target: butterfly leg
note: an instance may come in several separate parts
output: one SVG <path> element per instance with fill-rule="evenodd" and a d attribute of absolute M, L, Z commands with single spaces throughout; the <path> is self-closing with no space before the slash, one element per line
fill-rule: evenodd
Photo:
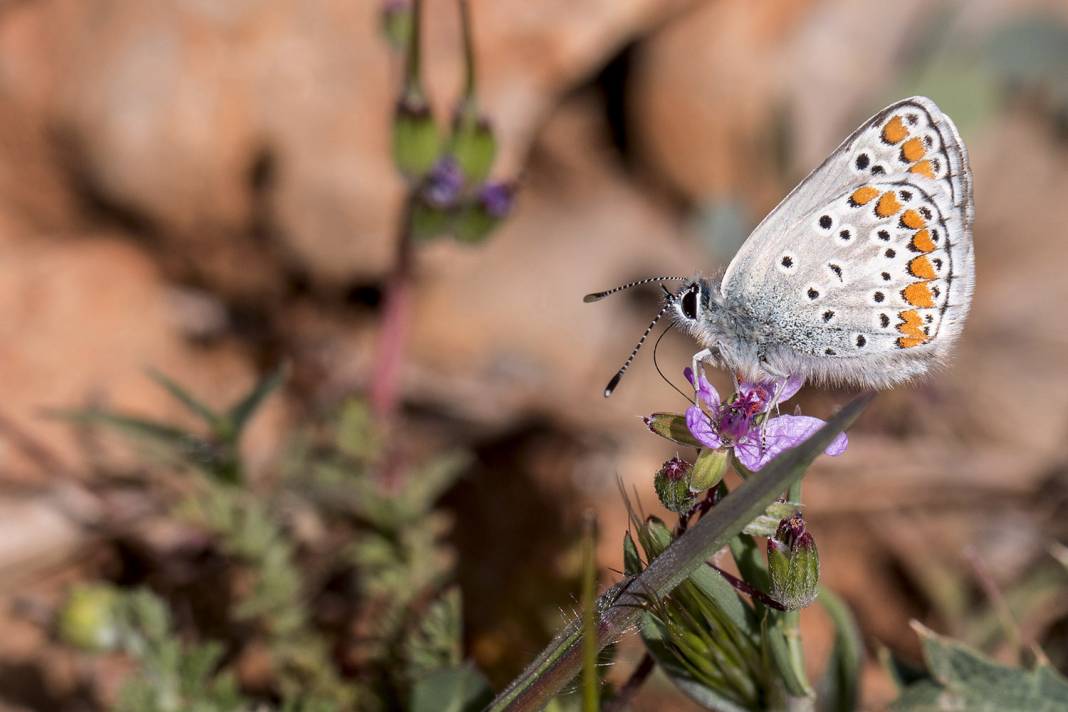
<path fill-rule="evenodd" d="M 695 391 L 698 387 L 699 381 L 699 374 L 701 373 L 698 369 L 699 365 L 708 362 L 712 362 L 713 352 L 710 348 L 705 348 L 700 351 L 695 353 L 692 358 L 692 362 L 691 366 L 693 374 Z"/>
<path fill-rule="evenodd" d="M 761 366 L 764 371 L 773 377 L 775 384 L 772 396 L 768 403 L 763 420 L 760 427 L 761 449 L 766 448 L 766 429 L 773 412 L 778 416 L 779 403 L 781 395 L 786 385 L 789 374 L 783 374 L 762 359 Z"/>

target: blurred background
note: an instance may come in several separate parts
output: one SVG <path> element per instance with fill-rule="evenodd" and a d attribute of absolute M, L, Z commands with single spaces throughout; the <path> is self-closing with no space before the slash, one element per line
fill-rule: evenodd
<path fill-rule="evenodd" d="M 673 449 L 646 432 L 637 416 L 685 405 L 657 374 L 647 347 L 611 400 L 600 393 L 658 307 L 657 289 L 638 290 L 589 306 L 581 295 L 644 276 L 721 270 L 758 220 L 861 121 L 896 98 L 925 93 L 955 120 L 968 147 L 975 176 L 977 283 L 973 311 L 951 367 L 922 382 L 881 394 L 851 433 L 848 454 L 819 461 L 805 483 L 806 514 L 822 553 L 823 579 L 855 609 L 869 657 L 864 678 L 865 707 L 878 710 L 895 695 L 876 658 L 883 645 L 908 660 L 920 657 L 910 618 L 999 651 L 982 579 L 997 582 L 1024 631 L 1062 667 L 1068 660 L 1068 587 L 1049 547 L 1068 536 L 1061 510 L 1068 502 L 1068 314 L 1068 2 L 1047 1 L 711 0 L 471 1 L 480 103 L 500 146 L 492 177 L 517 184 L 512 212 L 489 240 L 475 246 L 442 239 L 415 246 L 408 337 L 397 363 L 400 411 L 388 434 L 397 457 L 408 462 L 459 447 L 470 456 L 438 507 L 451 523 L 441 535 L 463 597 L 465 649 L 499 688 L 541 648 L 577 601 L 581 512 L 592 506 L 599 518 L 602 583 L 618 580 L 626 515 L 616 479 L 656 512 L 651 476 Z M 49 621 L 73 583 L 100 579 L 152 588 L 173 603 L 178 628 L 227 639 L 243 688 L 269 687 L 254 645 L 204 623 L 192 602 L 208 548 L 165 512 L 170 493 L 121 439 L 48 417 L 49 410 L 105 407 L 192 426 L 196 419 L 145 374 L 156 368 L 211 405 L 228 406 L 282 362 L 288 378 L 257 413 L 240 445 L 250 487 L 277 491 L 297 433 L 369 389 L 405 189 L 390 156 L 390 128 L 403 65 L 382 34 L 382 4 L 368 0 L 0 0 L 0 709 L 103 710 L 128 669 L 119 658 L 91 661 L 58 642 Z M 452 2 L 428 0 L 424 28 L 424 79 L 435 115 L 445 122 L 461 89 L 460 19 Z M 315 512 L 296 507 L 286 522 L 311 563 L 330 540 Z M 674 331 L 659 346 L 658 361 L 677 384 L 694 345 Z M 687 708 L 665 679 L 653 678 L 636 703 L 638 709 Z M 337 608 L 349 593 L 343 574 L 319 573 L 315 611 Z M 806 413 L 825 417 L 853 394 L 809 389 L 799 401 Z M 816 662 L 831 640 L 820 611 L 805 612 L 802 626 Z M 623 678 L 641 653 L 622 645 L 617 660 Z"/>

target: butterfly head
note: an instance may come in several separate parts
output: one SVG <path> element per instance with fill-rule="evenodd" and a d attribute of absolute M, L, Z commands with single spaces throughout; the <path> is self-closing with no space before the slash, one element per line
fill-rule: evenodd
<path fill-rule="evenodd" d="M 675 322 L 685 330 L 696 336 L 703 334 L 708 329 L 713 318 L 721 306 L 721 299 L 717 281 L 702 278 L 695 278 L 666 299 L 674 314 Z"/>
<path fill-rule="evenodd" d="M 676 320 L 685 325 L 689 325 L 699 320 L 701 315 L 707 308 L 709 301 L 710 285 L 707 279 L 695 279 L 687 284 L 674 294 L 669 296 L 668 300 L 674 308 Z"/>

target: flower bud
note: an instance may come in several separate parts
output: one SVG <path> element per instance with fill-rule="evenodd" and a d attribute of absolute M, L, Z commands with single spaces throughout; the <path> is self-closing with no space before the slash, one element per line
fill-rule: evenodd
<path fill-rule="evenodd" d="M 696 501 L 696 493 L 691 490 L 691 475 L 693 468 L 689 463 L 678 458 L 670 458 L 656 474 L 654 480 L 654 487 L 658 497 L 663 505 L 670 511 L 681 514 L 688 512 Z"/>
<path fill-rule="evenodd" d="M 474 201 L 468 203 L 461 209 L 454 222 L 453 231 L 456 238 L 463 242 L 475 243 L 486 239 L 507 215 L 512 207 L 514 188 L 511 184 L 490 182 L 485 184 L 480 188 Z"/>
<path fill-rule="evenodd" d="M 412 30 L 412 8 L 408 0 L 387 0 L 383 4 L 381 11 L 381 29 L 386 39 L 395 50 L 401 50 L 408 46 Z"/>
<path fill-rule="evenodd" d="M 774 537 L 768 539 L 768 569 L 770 577 L 771 596 L 790 610 L 796 610 L 807 606 L 814 601 L 818 593 L 819 573 L 819 556 L 813 537 L 806 529 L 802 515 L 798 513 L 781 521 Z"/>
<path fill-rule="evenodd" d="M 496 153 L 497 145 L 491 126 L 486 118 L 479 115 L 466 103 L 457 113 L 454 122 L 450 150 L 456 158 L 464 174 L 472 184 L 480 183 L 488 177 Z"/>
<path fill-rule="evenodd" d="M 417 180 L 427 174 L 438 160 L 441 150 L 441 137 L 428 105 L 418 92 L 409 92 L 398 104 L 394 117 L 392 135 L 392 145 L 394 162 L 402 175 L 411 180 Z"/>
<path fill-rule="evenodd" d="M 624 543 L 624 571 L 627 576 L 634 576 L 640 574 L 643 568 L 641 560 L 634 541 L 629 530 L 625 532 Z"/>
<path fill-rule="evenodd" d="M 117 598 L 115 591 L 108 586 L 98 585 L 82 585 L 74 588 L 59 613 L 57 624 L 58 635 L 66 642 L 77 647 L 93 651 L 107 650 L 116 644 L 118 637 L 118 627 L 116 623 L 115 609 Z"/>
<path fill-rule="evenodd" d="M 685 415 L 671 413 L 656 413 L 642 418 L 643 422 L 651 432 L 679 444 L 701 448 L 703 445 L 693 437 L 686 423 Z"/>
<path fill-rule="evenodd" d="M 649 516 L 638 532 L 639 541 L 646 554 L 647 560 L 651 561 L 661 554 L 670 544 L 672 540 L 672 533 L 662 520 L 654 516 Z"/>
<path fill-rule="evenodd" d="M 717 450 L 703 449 L 694 464 L 691 475 L 690 488 L 695 492 L 702 492 L 716 486 L 722 479 L 727 468 L 730 452 L 724 449 Z"/>
<path fill-rule="evenodd" d="M 464 184 L 464 174 L 457 160 L 449 154 L 438 160 L 425 178 L 420 190 L 420 195 L 426 203 L 435 208 L 447 209 L 455 206 L 463 190 Z"/>

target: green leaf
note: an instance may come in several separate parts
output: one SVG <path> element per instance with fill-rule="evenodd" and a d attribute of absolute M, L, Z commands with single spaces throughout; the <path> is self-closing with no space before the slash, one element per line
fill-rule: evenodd
<path fill-rule="evenodd" d="M 1032 669 L 1006 667 L 994 662 L 963 644 L 936 634 L 915 621 L 913 627 L 921 638 L 926 663 L 933 680 L 916 683 L 905 690 L 891 708 L 897 712 L 968 710 L 972 712 L 998 712 L 1006 710 L 1025 710 L 1029 712 L 1052 712 L 1068 709 L 1068 681 L 1048 664 L 1040 664 Z M 941 689 L 935 695 L 935 685 Z"/>
<path fill-rule="evenodd" d="M 747 525 L 743 532 L 747 535 L 769 537 L 774 536 L 781 521 L 792 516 L 803 509 L 799 502 L 776 502 L 772 503 L 763 513 Z"/>
<path fill-rule="evenodd" d="M 672 532 L 662 520 L 655 516 L 649 516 L 638 532 L 639 542 L 642 546 L 647 558 L 650 562 L 659 556 L 672 543 Z"/>
<path fill-rule="evenodd" d="M 106 425 L 136 438 L 150 441 L 183 451 L 203 438 L 175 427 L 155 421 L 101 410 L 85 410 L 83 411 L 50 411 L 49 416 L 75 423 Z"/>
<path fill-rule="evenodd" d="M 423 677 L 415 684 L 410 707 L 411 712 L 472 712 L 482 709 L 492 698 L 492 692 L 484 676 L 470 662 L 457 667 L 440 670 Z"/>
<path fill-rule="evenodd" d="M 651 614 L 646 613 L 642 616 L 639 627 L 641 635 L 647 650 L 659 666 L 675 685 L 696 703 L 708 709 L 720 712 L 747 712 L 747 707 L 698 681 L 690 670 L 681 664 L 672 652 L 668 641 L 669 637 L 662 624 Z"/>
<path fill-rule="evenodd" d="M 459 666 L 462 661 L 462 603 L 459 589 L 454 586 L 442 593 L 427 609 L 418 622 L 416 628 L 409 633 L 405 641 L 406 654 L 409 672 L 413 678 L 418 678 L 436 670 Z"/>
<path fill-rule="evenodd" d="M 161 372 L 155 369 L 148 369 L 147 375 L 161 386 L 192 413 L 203 420 L 209 427 L 216 428 L 221 417 L 206 405 L 195 398 L 190 392 Z"/>
<path fill-rule="evenodd" d="M 639 574 L 643 567 L 641 559 L 634 541 L 629 530 L 626 530 L 624 538 L 624 573 L 628 576 L 633 576 Z"/>
<path fill-rule="evenodd" d="M 764 633 L 764 646 L 771 654 L 772 661 L 779 673 L 788 693 L 794 697 L 813 697 L 815 693 L 807 679 L 804 670 L 799 668 L 792 654 L 787 636 L 785 621 L 786 614 L 769 611 L 765 620 Z"/>
<path fill-rule="evenodd" d="M 826 673 L 820 684 L 820 712 L 852 712 L 858 708 L 860 676 L 863 659 L 863 645 L 855 619 L 847 603 L 827 587 L 821 587 L 818 600 L 830 617 L 835 628 L 835 642 L 826 667 Z"/>
<path fill-rule="evenodd" d="M 233 439 L 237 438 L 261 404 L 267 397 L 284 382 L 288 372 L 287 364 L 282 364 L 262 380 L 242 399 L 230 408 L 228 415 Z"/>
<path fill-rule="evenodd" d="M 784 491 L 803 476 L 808 467 L 838 435 L 856 419 L 874 396 L 870 393 L 856 397 L 803 443 L 780 454 L 761 470 L 760 476 L 747 479 L 676 540 L 638 576 L 628 580 L 622 590 L 611 590 L 601 598 L 598 609 L 603 611 L 598 628 L 600 645 L 615 640 L 636 623 L 648 601 L 665 597 L 709 558 L 740 534 L 745 525 L 759 515 Z M 582 623 L 573 621 L 563 628 L 535 660 L 509 685 L 500 693 L 489 708 L 490 712 L 539 710 L 578 673 L 581 661 Z"/>
<path fill-rule="evenodd" d="M 745 631 L 755 638 L 760 634 L 760 622 L 753 608 L 747 604 L 739 595 L 737 591 L 715 570 L 708 566 L 697 569 L 688 579 L 715 604 L 717 610 L 726 616 L 732 624 L 741 631 Z"/>

